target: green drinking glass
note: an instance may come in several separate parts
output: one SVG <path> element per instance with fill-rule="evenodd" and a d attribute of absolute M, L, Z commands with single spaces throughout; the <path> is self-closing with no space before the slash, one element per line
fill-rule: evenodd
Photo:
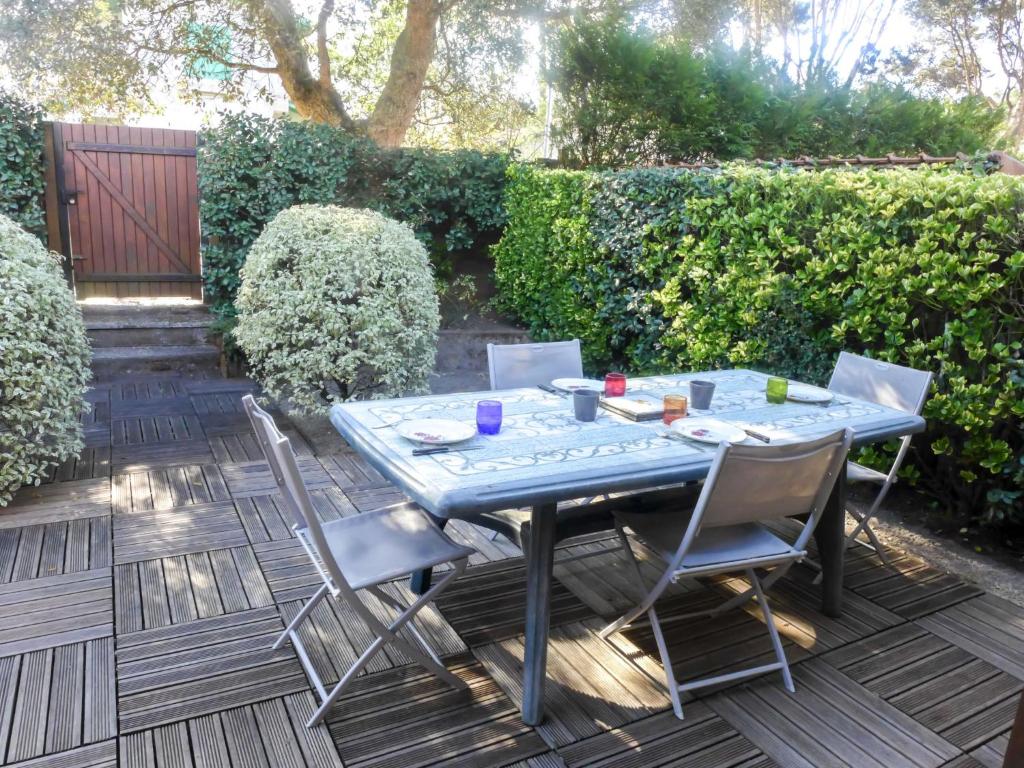
<path fill-rule="evenodd" d="M 788 389 L 788 382 L 786 378 L 772 376 L 768 378 L 766 386 L 766 398 L 769 403 L 778 404 L 783 404 L 786 400 Z"/>

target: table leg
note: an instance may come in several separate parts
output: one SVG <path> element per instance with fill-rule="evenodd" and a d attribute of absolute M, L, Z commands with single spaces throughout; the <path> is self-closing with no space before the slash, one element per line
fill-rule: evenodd
<path fill-rule="evenodd" d="M 845 548 L 846 486 L 846 467 L 844 463 L 814 534 L 818 548 L 822 573 L 821 590 L 822 612 L 831 617 L 840 617 L 842 612 L 842 597 Z"/>
<path fill-rule="evenodd" d="M 432 578 L 432 568 L 428 568 L 422 570 L 413 572 L 410 577 L 410 590 L 417 595 L 423 595 L 430 589 Z M 443 530 L 449 519 L 436 517 L 427 513 L 438 527 Z"/>
<path fill-rule="evenodd" d="M 550 615 L 550 596 L 552 583 L 556 519 L 556 504 L 533 506 L 528 542 L 526 542 L 527 594 L 522 719 L 528 725 L 539 725 L 543 719 L 543 704 L 546 675 L 546 662 Z"/>

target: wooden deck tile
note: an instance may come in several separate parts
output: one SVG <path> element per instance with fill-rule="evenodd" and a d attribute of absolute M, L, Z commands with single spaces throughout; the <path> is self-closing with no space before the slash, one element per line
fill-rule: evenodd
<path fill-rule="evenodd" d="M 45 755 L 62 753 L 116 736 L 116 720 L 114 716 L 115 690 L 113 671 L 113 640 L 110 637 L 39 650 L 0 659 L 0 735 L 8 738 L 0 738 L 0 763 L 25 761 Z"/>
<path fill-rule="evenodd" d="M 597 637 L 594 627 L 577 622 L 552 629 L 548 650 L 548 674 L 545 690 L 546 720 L 536 729 L 551 747 L 560 747 L 643 718 L 668 707 L 668 697 L 662 686 L 613 646 Z M 522 702 L 522 668 L 524 649 L 522 638 L 518 637 L 475 647 L 473 653 L 496 682 L 517 705 Z"/>
<path fill-rule="evenodd" d="M 175 416 L 196 416 L 196 411 L 189 396 L 178 396 L 176 397 L 161 397 L 143 400 L 128 400 L 111 398 L 111 421 L 141 417 L 145 418 Z"/>
<path fill-rule="evenodd" d="M 132 632 L 272 605 L 273 599 L 250 546 L 241 546 L 117 565 L 114 570 L 116 627 L 118 632 Z"/>
<path fill-rule="evenodd" d="M 127 445 L 113 445 L 111 457 L 112 471 L 116 473 L 143 472 L 188 465 L 213 463 L 214 457 L 209 440 L 204 438 L 198 438 Z"/>
<path fill-rule="evenodd" d="M 685 720 L 679 721 L 670 710 L 602 733 L 561 749 L 558 753 L 568 768 L 629 768 L 635 766 L 650 768 L 673 765 L 712 766 L 716 768 L 771 768 L 777 765 L 746 738 L 707 707 L 698 702 L 687 707 Z"/>
<path fill-rule="evenodd" d="M 189 391 L 186 386 L 186 380 L 174 375 L 158 374 L 153 376 L 141 376 L 135 375 L 109 385 L 109 395 L 111 403 L 125 402 L 130 403 L 157 400 L 181 398 L 187 396 Z"/>
<path fill-rule="evenodd" d="M 220 463 L 240 463 L 263 460 L 263 454 L 254 434 L 250 432 L 231 432 L 223 435 L 211 436 L 209 440 L 210 447 L 216 461 Z"/>
<path fill-rule="evenodd" d="M 326 683 L 338 680 L 373 641 L 375 636 L 353 610 L 344 601 L 327 598 L 318 605 L 309 619 L 300 626 L 300 635 L 318 673 Z M 467 646 L 434 606 L 426 606 L 416 614 L 417 627 L 440 657 L 444 657 L 466 652 Z M 384 670 L 412 662 L 393 646 L 385 646 L 384 650 L 373 657 L 367 668 L 371 672 Z M 385 623 L 390 623 L 398 613 L 393 607 L 383 605 L 372 594 L 360 593 L 365 598 L 367 606 Z M 392 583 L 382 587 L 386 592 L 407 605 L 416 599 L 404 584 Z M 281 603 L 281 612 L 285 621 L 290 621 L 304 605 L 305 599 Z M 414 638 L 404 629 L 400 635 L 415 645 Z"/>
<path fill-rule="evenodd" d="M 111 474 L 111 451 L 109 443 L 109 433 L 107 425 L 103 425 L 99 434 L 95 428 L 86 432 L 86 446 L 80 455 L 70 457 L 58 466 L 51 469 L 43 482 L 49 483 L 63 482 L 101 478 L 108 479 Z"/>
<path fill-rule="evenodd" d="M 795 666 L 793 670 L 796 694 L 787 693 L 776 674 L 722 692 L 703 700 L 709 707 L 779 764 L 796 768 L 817 768 L 821 766 L 850 766 L 854 768 L 936 768 L 961 755 L 957 748 L 821 660 L 814 659 Z"/>
<path fill-rule="evenodd" d="M 470 568 L 441 594 L 437 602 L 440 611 L 467 643 L 471 646 L 503 640 L 524 633 L 526 590 L 526 569 L 522 558 Z M 593 611 L 581 602 L 570 590 L 556 580 L 553 584 L 551 599 L 551 625 L 555 626 L 592 617 Z"/>
<path fill-rule="evenodd" d="M 110 519 L 108 515 L 14 528 L 0 529 L 0 584 L 105 567 L 111 565 Z"/>
<path fill-rule="evenodd" d="M 225 464 L 220 466 L 231 495 L 235 498 L 243 498 L 270 494 L 277 490 L 276 483 L 265 461 Z M 313 455 L 298 456 L 297 462 L 308 489 L 331 487 L 335 484 L 324 468 Z"/>
<path fill-rule="evenodd" d="M 115 516 L 113 520 L 114 560 L 116 564 L 246 545 L 248 541 L 233 503 L 225 501 Z"/>
<path fill-rule="evenodd" d="M 117 768 L 117 747 L 116 740 L 111 740 L 81 747 L 64 752 L 10 764 L 9 768 Z"/>
<path fill-rule="evenodd" d="M 470 685 L 468 690 L 455 690 L 420 668 L 412 666 L 363 677 L 355 681 L 330 714 L 328 720 L 330 731 L 347 768 L 417 768 L 425 766 L 473 765 L 481 768 L 498 767 L 547 753 L 548 747 L 535 731 L 522 723 L 517 709 L 474 659 L 466 655 L 448 661 L 448 668 Z"/>
<path fill-rule="evenodd" d="M 116 446 L 149 444 L 163 442 L 176 442 L 203 439 L 205 435 L 198 416 L 193 413 L 153 416 L 125 417 L 113 419 L 111 423 L 111 443 Z"/>
<path fill-rule="evenodd" d="M 552 751 L 509 764 L 506 768 L 566 768 L 564 761 L 558 756 L 557 752 Z"/>
<path fill-rule="evenodd" d="M 274 651 L 271 646 L 284 627 L 275 608 L 260 608 L 187 623 L 117 635 L 118 710 L 121 734 L 147 729 L 289 694 L 308 691 L 308 683 L 290 647 Z"/>
<path fill-rule="evenodd" d="M 906 624 L 850 645 L 823 657 L 825 661 L 964 751 L 973 750 L 1008 732 L 1012 724 L 1020 692 L 1024 687 L 1024 683 L 955 645 L 915 624 Z"/>
<path fill-rule="evenodd" d="M 374 511 L 399 504 L 412 503 L 406 495 L 393 486 L 381 488 L 351 489 L 345 494 L 355 507 L 361 512 Z"/>
<path fill-rule="evenodd" d="M 1020 680 L 1024 680 L 1024 609 L 1009 602 L 991 595 L 985 595 L 919 620 L 921 626 Z"/>
<path fill-rule="evenodd" d="M 182 382 L 185 391 L 192 395 L 221 394 L 230 394 L 236 396 L 239 400 L 245 394 L 259 390 L 253 381 L 243 378 L 213 378 L 209 379 L 186 379 Z"/>
<path fill-rule="evenodd" d="M 230 495 L 219 468 L 216 464 L 183 466 L 135 473 L 115 474 L 112 479 L 112 504 L 115 513 L 122 514 L 230 500 Z"/>
<path fill-rule="evenodd" d="M 15 494 L 13 499 L 0 515 L 0 528 L 10 528 L 48 522 L 111 514 L 111 483 L 108 477 L 97 478 L 24 487 Z"/>
<path fill-rule="evenodd" d="M 313 694 L 299 693 L 122 736 L 120 740 L 121 768 L 154 768 L 168 766 L 187 768 L 204 768 L 208 766 L 264 766 L 268 768 L 342 768 L 342 764 L 325 725 L 309 730 L 304 723 L 314 710 Z"/>
<path fill-rule="evenodd" d="M 705 594 L 672 601 L 658 611 L 676 678 L 680 682 L 708 677 L 773 662 L 775 658 L 766 628 L 760 619 L 741 610 L 732 611 L 715 617 L 694 617 L 683 620 L 671 621 L 674 615 L 706 610 L 722 602 L 722 594 Z M 649 626 L 640 624 L 610 637 L 607 641 L 660 683 L 664 683 L 664 672 L 653 634 Z M 810 653 L 784 635 L 783 646 L 791 665 L 807 657 Z M 596 633 L 608 623 L 599 619 L 590 625 Z M 698 689 L 697 696 L 707 696 L 716 688 Z"/>
<path fill-rule="evenodd" d="M 879 605 L 907 619 L 918 618 L 982 594 L 981 589 L 965 583 L 955 576 L 943 573 L 929 566 L 921 558 L 894 552 L 893 568 L 884 567 L 874 553 L 866 553 L 860 547 L 848 550 L 848 565 L 844 583 L 849 589 Z"/>
<path fill-rule="evenodd" d="M 318 457 L 326 471 L 343 490 L 349 490 L 390 487 L 390 483 L 366 462 L 363 458 L 351 451 L 346 451 Z"/>
<path fill-rule="evenodd" d="M 62 645 L 110 636 L 113 630 L 111 571 L 109 567 L 14 582 L 0 586 L 0 656 L 15 655 Z"/>
<path fill-rule="evenodd" d="M 284 506 L 279 494 L 253 496 L 236 500 L 236 506 L 250 541 L 256 543 L 289 539 L 294 536 L 292 528 L 295 522 Z M 359 513 L 340 489 L 331 487 L 309 492 L 311 499 L 322 523 Z"/>
<path fill-rule="evenodd" d="M 1009 738 L 1005 734 L 994 739 L 971 752 L 970 757 L 976 764 L 982 768 L 1005 768 L 1004 759 L 1008 746 Z"/>

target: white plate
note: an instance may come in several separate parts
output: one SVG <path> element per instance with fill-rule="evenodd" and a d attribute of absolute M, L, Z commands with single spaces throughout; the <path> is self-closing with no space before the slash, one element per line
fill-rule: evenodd
<path fill-rule="evenodd" d="M 825 403 L 830 402 L 833 398 L 833 393 L 829 390 L 809 385 L 789 383 L 787 394 L 787 399 L 797 402 L 812 403 Z"/>
<path fill-rule="evenodd" d="M 717 444 L 723 441 L 735 443 L 744 441 L 748 437 L 742 429 L 716 419 L 697 417 L 685 417 L 676 420 L 671 424 L 671 429 L 687 438 L 706 443 Z"/>
<path fill-rule="evenodd" d="M 475 427 L 462 422 L 446 419 L 415 419 L 401 422 L 396 426 L 396 431 L 403 437 L 415 443 L 430 445 L 447 445 L 462 442 L 475 436 L 476 432 Z"/>
<path fill-rule="evenodd" d="M 551 382 L 551 386 L 564 391 L 572 392 L 578 389 L 591 389 L 600 393 L 604 393 L 604 382 L 582 378 L 557 378 Z"/>

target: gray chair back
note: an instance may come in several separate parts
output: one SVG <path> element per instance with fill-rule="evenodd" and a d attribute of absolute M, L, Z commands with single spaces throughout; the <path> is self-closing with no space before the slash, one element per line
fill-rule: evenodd
<path fill-rule="evenodd" d="M 840 355 L 828 386 L 831 391 L 913 414 L 920 414 L 929 391 L 932 373 L 868 358 L 843 351 Z"/>
<path fill-rule="evenodd" d="M 535 386 L 549 383 L 556 378 L 578 378 L 583 376 L 580 342 L 576 339 L 570 341 L 511 345 L 488 344 L 487 348 L 491 390 L 496 390 Z"/>
<path fill-rule="evenodd" d="M 834 484 L 844 466 L 853 437 L 852 429 L 843 429 L 821 438 L 807 442 L 766 446 L 739 446 L 724 442 L 720 445 L 686 531 L 667 571 L 670 575 L 679 567 L 702 528 L 744 524 L 807 514 L 809 518 L 793 548 L 803 550 L 823 511 Z"/>
<path fill-rule="evenodd" d="M 290 511 L 297 527 L 308 536 L 322 565 L 337 587 L 352 597 L 352 592 L 337 562 L 334 558 L 327 544 L 320 521 L 301 475 L 290 440 L 280 432 L 271 416 L 257 405 L 252 395 L 246 395 L 243 399 L 244 406 L 253 426 L 283 500 Z"/>

